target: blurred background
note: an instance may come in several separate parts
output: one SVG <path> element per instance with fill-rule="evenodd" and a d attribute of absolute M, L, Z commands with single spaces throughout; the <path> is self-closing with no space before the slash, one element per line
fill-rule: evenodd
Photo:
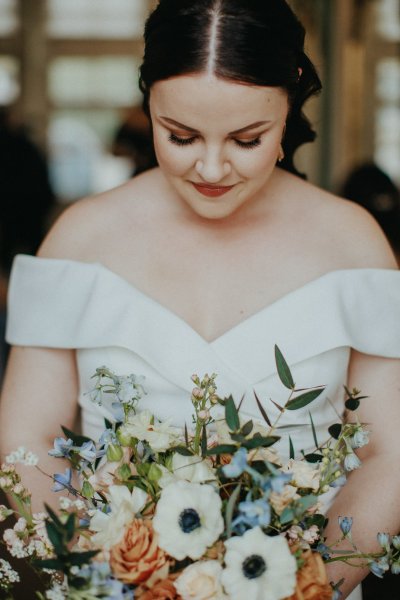
<path fill-rule="evenodd" d="M 0 0 L 0 265 L 0 336 L 4 326 L 7 283 L 12 257 L 18 252 L 34 253 L 48 227 L 66 206 L 84 196 L 111 188 L 144 169 L 149 159 L 148 125 L 141 111 L 141 95 L 138 89 L 138 67 L 141 61 L 143 23 L 155 0 Z M 290 0 L 291 4 L 307 27 L 307 51 L 320 72 L 324 87 L 323 93 L 306 108 L 318 134 L 317 142 L 298 151 L 297 166 L 316 184 L 364 204 L 381 223 L 396 253 L 400 256 L 399 186 L 400 182 L 400 0 Z M 390 582 L 376 589 L 376 577 L 366 590 L 366 598 L 399 599 L 400 584 Z M 25 585 L 20 598 L 30 598 Z M 6 353 L 0 356 L 0 376 Z"/>

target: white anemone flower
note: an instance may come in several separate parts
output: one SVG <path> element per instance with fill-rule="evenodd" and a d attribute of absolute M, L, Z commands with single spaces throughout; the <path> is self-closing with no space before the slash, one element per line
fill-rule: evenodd
<path fill-rule="evenodd" d="M 91 540 L 95 546 L 107 549 L 119 542 L 123 535 L 126 525 L 130 523 L 146 504 L 147 498 L 147 493 L 135 486 L 131 493 L 128 488 L 122 485 L 115 485 L 110 487 L 106 495 L 109 502 L 110 512 L 106 514 L 100 511 L 96 511 L 91 519 L 89 529 L 96 532 L 92 537 Z"/>
<path fill-rule="evenodd" d="M 225 558 L 226 567 L 221 576 L 222 583 L 231 600 L 242 600 L 247 597 L 256 600 L 281 600 L 293 594 L 296 584 L 296 576 L 297 566 L 295 558 L 291 553 L 287 542 L 284 537 L 280 536 L 271 537 L 264 534 L 260 527 L 256 527 L 245 532 L 242 536 L 232 537 L 225 542 L 226 551 Z"/>
<path fill-rule="evenodd" d="M 215 470 L 212 465 L 212 462 L 208 459 L 203 459 L 199 456 L 184 456 L 178 453 L 174 453 L 172 459 L 171 470 L 163 468 L 163 474 L 158 483 L 162 489 L 163 488 L 170 484 L 179 480 L 185 480 L 194 483 L 204 483 L 216 480 Z"/>
<path fill-rule="evenodd" d="M 208 560 L 204 561 L 199 561 L 192 564 L 185 568 L 179 577 L 174 581 L 174 585 L 178 593 L 183 600 L 227 600 L 228 598 L 223 591 L 220 579 L 222 572 L 222 567 L 217 560 Z"/>
<path fill-rule="evenodd" d="M 224 524 L 221 512 L 222 503 L 218 493 L 209 485 L 179 481 L 169 485 L 162 490 L 153 521 L 153 526 L 159 537 L 159 546 L 175 559 L 182 560 L 186 557 L 196 560 L 202 556 L 208 547 L 212 545 L 223 531 Z"/>
<path fill-rule="evenodd" d="M 120 429 L 122 435 L 127 434 L 141 441 L 146 440 L 155 452 L 163 452 L 180 442 L 180 429 L 170 426 L 168 422 L 156 422 L 151 412 L 147 410 L 144 410 L 139 413 L 128 417 L 127 421 Z"/>

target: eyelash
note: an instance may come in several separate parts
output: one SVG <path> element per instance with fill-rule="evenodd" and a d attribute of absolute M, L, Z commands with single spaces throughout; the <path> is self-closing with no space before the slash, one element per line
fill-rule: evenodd
<path fill-rule="evenodd" d="M 169 137 L 169 141 L 179 146 L 185 146 L 190 145 L 194 143 L 197 137 L 194 136 L 190 138 L 183 138 L 179 137 L 172 133 L 170 133 Z M 246 142 L 237 139 L 233 139 L 234 143 L 241 148 L 246 149 L 253 149 L 261 144 L 261 139 L 262 138 L 258 137 L 254 139 Z"/>

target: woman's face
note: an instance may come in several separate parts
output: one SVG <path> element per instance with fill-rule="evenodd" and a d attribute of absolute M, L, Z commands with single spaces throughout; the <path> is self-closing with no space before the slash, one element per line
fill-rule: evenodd
<path fill-rule="evenodd" d="M 268 183 L 277 161 L 288 110 L 287 93 L 280 88 L 245 85 L 222 79 L 206 74 L 195 74 L 176 77 L 155 83 L 151 89 L 150 108 L 156 153 L 160 167 L 172 187 L 194 212 L 203 218 L 216 219 L 228 217 L 238 209 L 262 194 Z"/>

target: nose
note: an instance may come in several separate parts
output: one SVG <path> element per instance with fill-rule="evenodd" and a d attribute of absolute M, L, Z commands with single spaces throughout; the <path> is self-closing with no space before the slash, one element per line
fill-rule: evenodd
<path fill-rule="evenodd" d="M 229 175 L 231 171 L 231 167 L 230 163 L 218 148 L 205 148 L 203 154 L 196 162 L 195 167 L 196 171 L 205 182 L 212 183 L 217 183 L 222 180 L 225 176 Z"/>

